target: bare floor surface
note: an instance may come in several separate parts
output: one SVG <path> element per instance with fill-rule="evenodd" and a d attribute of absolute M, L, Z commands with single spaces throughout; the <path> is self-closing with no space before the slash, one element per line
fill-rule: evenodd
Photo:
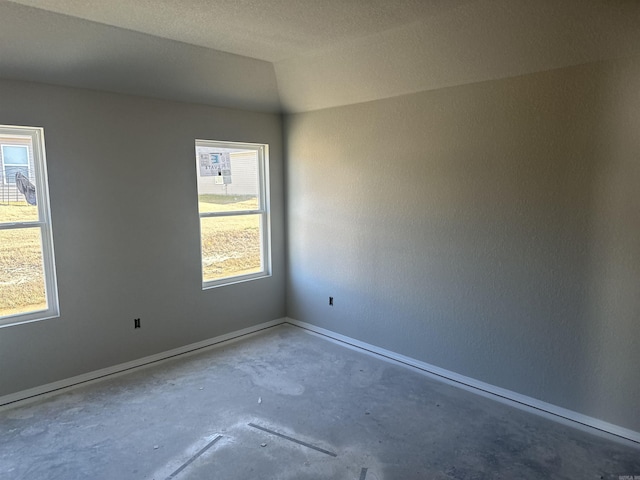
<path fill-rule="evenodd" d="M 0 411 L 0 479 L 151 479 L 160 480 L 241 479 L 353 479 L 358 480 L 409 479 L 617 479 L 622 475 L 640 475 L 640 450 L 577 430 L 425 377 L 417 372 L 335 344 L 292 326 L 280 326 L 224 347 L 164 362 L 132 373 L 82 387 L 24 406 Z"/>

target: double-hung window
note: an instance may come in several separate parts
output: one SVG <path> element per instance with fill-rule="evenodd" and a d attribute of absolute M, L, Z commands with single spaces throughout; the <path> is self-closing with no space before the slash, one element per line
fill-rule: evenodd
<path fill-rule="evenodd" d="M 270 275 L 270 232 L 268 198 L 268 145 L 204 140 L 195 140 L 198 201 L 200 222 L 202 278 L 203 288 L 211 287 L 263 277 Z"/>
<path fill-rule="evenodd" d="M 0 125 L 0 225 L 0 326 L 58 316 L 58 305 L 48 191 L 43 130 L 39 128 Z"/>

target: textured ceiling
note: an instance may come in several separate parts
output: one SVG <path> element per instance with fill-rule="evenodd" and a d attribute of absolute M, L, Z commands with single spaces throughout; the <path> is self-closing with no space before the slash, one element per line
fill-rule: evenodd
<path fill-rule="evenodd" d="M 361 37 L 433 16 L 471 0 L 233 0 L 14 0 L 17 3 L 165 38 L 272 62 L 300 55 L 339 44 L 345 40 Z"/>
<path fill-rule="evenodd" d="M 281 109 L 273 65 L 268 62 L 195 46 L 28 7 L 0 0 L 0 78 L 33 81 L 51 84 L 85 88 L 211 105 L 277 113 Z"/>
<path fill-rule="evenodd" d="M 518 75 L 606 59 L 640 55 L 640 0 L 135 0 L 0 0 L 0 77 L 96 89 L 260 111 L 301 112 L 391 97 L 403 94 Z"/>
<path fill-rule="evenodd" d="M 510 77 L 608 59 L 640 55 L 640 0 L 483 0 L 469 3 L 431 18 L 342 43 L 339 47 L 275 63 L 281 103 L 286 111 L 299 112 L 374 100 L 439 88 Z"/>

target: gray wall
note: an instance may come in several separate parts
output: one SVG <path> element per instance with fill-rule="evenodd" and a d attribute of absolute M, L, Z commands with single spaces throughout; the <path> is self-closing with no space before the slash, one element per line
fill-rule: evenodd
<path fill-rule="evenodd" d="M 35 84 L 0 81 L 0 123 L 44 127 L 47 153 L 54 240 L 61 312 L 60 318 L 0 329 L 0 396 L 185 345 L 284 316 L 285 308 L 282 129 L 280 115 L 254 113 Z M 194 140 L 198 138 L 265 143 L 270 145 L 273 277 L 205 291 L 201 291 L 201 283 Z M 133 318 L 141 318 L 142 329 L 133 331 Z"/>
<path fill-rule="evenodd" d="M 287 315 L 543 401 L 640 431 L 640 181 L 640 57 L 624 61 L 598 63 L 289 116 L 286 121 L 288 252 Z M 329 295 L 335 296 L 335 307 L 328 307 Z"/>

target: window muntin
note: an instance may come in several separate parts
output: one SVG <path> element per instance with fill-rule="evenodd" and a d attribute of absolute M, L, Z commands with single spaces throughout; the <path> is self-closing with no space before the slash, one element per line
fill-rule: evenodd
<path fill-rule="evenodd" d="M 207 288 L 270 275 L 270 233 L 268 209 L 268 145 L 202 140 L 196 140 L 196 165 L 201 247 L 201 259 L 203 288 Z"/>
<path fill-rule="evenodd" d="M 3 179 L 0 183 L 0 326 L 53 317 L 58 315 L 58 305 L 49 204 L 43 130 L 39 128 L 0 125 L 0 153 L 2 157 L 2 172 Z"/>

